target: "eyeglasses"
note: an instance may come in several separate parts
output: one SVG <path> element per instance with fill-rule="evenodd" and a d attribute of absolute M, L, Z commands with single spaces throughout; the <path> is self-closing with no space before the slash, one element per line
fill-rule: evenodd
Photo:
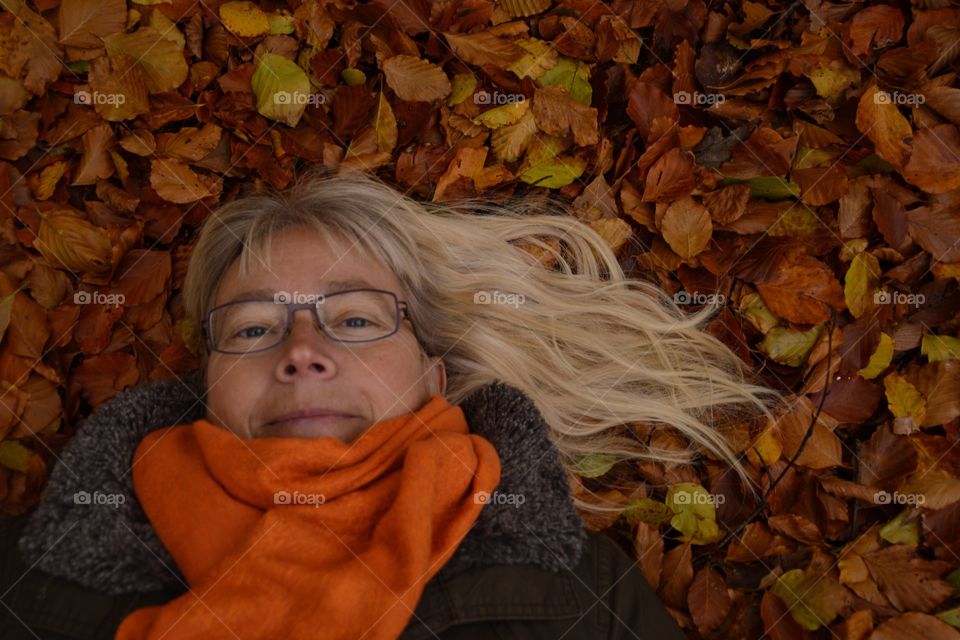
<path fill-rule="evenodd" d="M 302 309 L 313 309 L 316 321 L 325 335 L 335 341 L 349 343 L 371 342 L 391 336 L 399 330 L 401 319 L 410 319 L 406 301 L 398 300 L 396 294 L 385 290 L 365 288 L 348 290 L 327 295 L 319 294 L 297 297 L 309 298 L 306 302 L 297 303 L 285 301 L 289 294 L 277 294 L 274 300 L 258 300 L 230 302 L 211 309 L 202 325 L 207 347 L 213 351 L 229 354 L 247 354 L 266 350 L 277 346 L 289 335 L 294 311 Z"/>

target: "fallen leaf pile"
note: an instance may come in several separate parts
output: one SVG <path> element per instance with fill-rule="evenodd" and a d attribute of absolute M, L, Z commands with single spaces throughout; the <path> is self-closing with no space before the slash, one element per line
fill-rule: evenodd
<path fill-rule="evenodd" d="M 579 462 L 577 490 L 597 490 L 619 510 L 587 522 L 632 546 L 644 575 L 691 638 L 960 638 L 960 154 L 960 8 L 947 0 L 877 3 L 536 0 L 320 0 L 264 3 L 172 0 L 0 0 L 0 507 L 18 515 L 37 502 L 54 457 L 90 412 L 122 390 L 149 380 L 174 378 L 198 366 L 198 332 L 183 317 L 179 294 L 197 228 L 214 207 L 266 185 L 284 189 L 305 166 L 375 173 L 416 198 L 442 202 L 475 195 L 567 198 L 574 214 L 611 244 L 629 275 L 651 277 L 688 309 L 721 306 L 709 329 L 792 401 L 773 424 L 734 427 L 730 435 L 762 490 L 762 501 L 743 494 L 724 465 L 706 456 L 703 465 L 624 464 L 599 456 Z M 628 427 L 657 447 L 687 447 L 672 429 L 639 424 Z"/>

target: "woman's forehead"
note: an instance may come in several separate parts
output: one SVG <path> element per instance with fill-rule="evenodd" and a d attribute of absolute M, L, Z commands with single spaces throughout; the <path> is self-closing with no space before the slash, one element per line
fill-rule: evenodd
<path fill-rule="evenodd" d="M 272 296 L 277 291 L 302 291 L 312 293 L 332 293 L 349 289 L 364 288 L 386 289 L 399 294 L 403 293 L 402 283 L 392 271 L 358 244 L 354 245 L 339 236 L 334 237 L 331 245 L 320 234 L 307 231 L 298 235 L 288 232 L 273 240 L 269 262 L 256 250 L 245 273 L 240 273 L 241 257 L 237 258 L 228 270 L 218 289 L 215 304 L 221 304 L 239 299 L 253 299 Z"/>

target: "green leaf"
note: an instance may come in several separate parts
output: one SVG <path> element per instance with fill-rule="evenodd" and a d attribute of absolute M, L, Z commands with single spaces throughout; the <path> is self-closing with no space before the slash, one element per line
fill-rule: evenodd
<path fill-rule="evenodd" d="M 950 360 L 960 358 L 960 338 L 948 336 L 939 336 L 928 334 L 923 336 L 921 346 L 921 354 L 927 356 L 929 362 Z"/>
<path fill-rule="evenodd" d="M 593 478 L 601 476 L 608 472 L 616 462 L 616 457 L 611 454 L 594 453 L 582 456 L 571 466 L 571 470 L 578 476 L 586 478 Z"/>
<path fill-rule="evenodd" d="M 904 544 L 916 547 L 919 543 L 919 520 L 915 518 L 908 522 L 905 522 L 905 518 L 914 510 L 910 509 L 905 509 L 893 519 L 881 527 L 879 531 L 880 537 L 892 544 Z"/>
<path fill-rule="evenodd" d="M 795 621 L 807 630 L 814 631 L 823 625 L 829 624 L 836 616 L 843 603 L 843 588 L 833 578 L 820 575 L 809 575 L 800 569 L 793 569 L 780 576 L 769 591 L 784 601 Z"/>
<path fill-rule="evenodd" d="M 658 525 L 672 518 L 673 514 L 666 504 L 650 498 L 644 498 L 637 500 L 632 500 L 628 506 L 621 514 L 624 517 L 632 524 L 640 522 L 656 525 Z"/>
<path fill-rule="evenodd" d="M 0 441 L 0 465 L 16 471 L 22 472 L 26 471 L 28 462 L 32 454 L 31 450 L 25 447 L 18 442 L 10 440 Z"/>
<path fill-rule="evenodd" d="M 775 327 L 770 330 L 758 346 L 765 353 L 776 362 L 789 366 L 798 367 L 804 363 L 809 353 L 812 349 L 823 328 L 822 324 L 812 326 L 808 331 L 804 332 L 786 327 Z"/>
<path fill-rule="evenodd" d="M 960 628 L 960 607 L 954 607 L 954 608 L 941 612 L 935 614 L 936 617 L 949 624 L 952 626 Z"/>
<path fill-rule="evenodd" d="M 519 177 L 525 183 L 548 188 L 559 188 L 570 184 L 582 174 L 586 167 L 586 161 L 576 157 L 557 157 L 531 166 L 522 172 Z"/>
<path fill-rule="evenodd" d="M 307 105 L 307 99 L 311 93 L 311 84 L 305 72 L 294 62 L 280 55 L 265 52 L 261 57 L 251 78 L 252 89 L 257 99 L 257 111 L 266 117 L 285 123 L 292 127 L 296 126 Z"/>
<path fill-rule="evenodd" d="M 589 68 L 584 62 L 561 56 L 556 65 L 542 74 L 535 82 L 540 86 L 562 86 L 568 88 L 572 97 L 579 102 L 587 106 L 591 106 L 592 100 L 592 87 L 589 81 Z"/>

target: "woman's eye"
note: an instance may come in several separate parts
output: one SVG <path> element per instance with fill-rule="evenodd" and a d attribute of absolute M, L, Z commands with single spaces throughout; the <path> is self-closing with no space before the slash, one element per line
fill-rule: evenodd
<path fill-rule="evenodd" d="M 252 327 L 247 327 L 240 330 L 235 334 L 235 337 L 244 338 L 255 338 L 262 337 L 263 334 L 256 334 L 252 335 L 247 332 L 255 332 L 259 330 L 265 331 L 269 331 L 269 327 L 257 326 L 250 326 Z"/>
<path fill-rule="evenodd" d="M 368 325 L 359 324 L 347 325 L 353 328 L 362 328 L 371 324 L 377 324 L 374 321 L 363 317 L 355 316 L 356 317 L 351 317 L 344 320 L 343 323 L 349 323 L 353 321 L 358 321 L 368 323 Z"/>

